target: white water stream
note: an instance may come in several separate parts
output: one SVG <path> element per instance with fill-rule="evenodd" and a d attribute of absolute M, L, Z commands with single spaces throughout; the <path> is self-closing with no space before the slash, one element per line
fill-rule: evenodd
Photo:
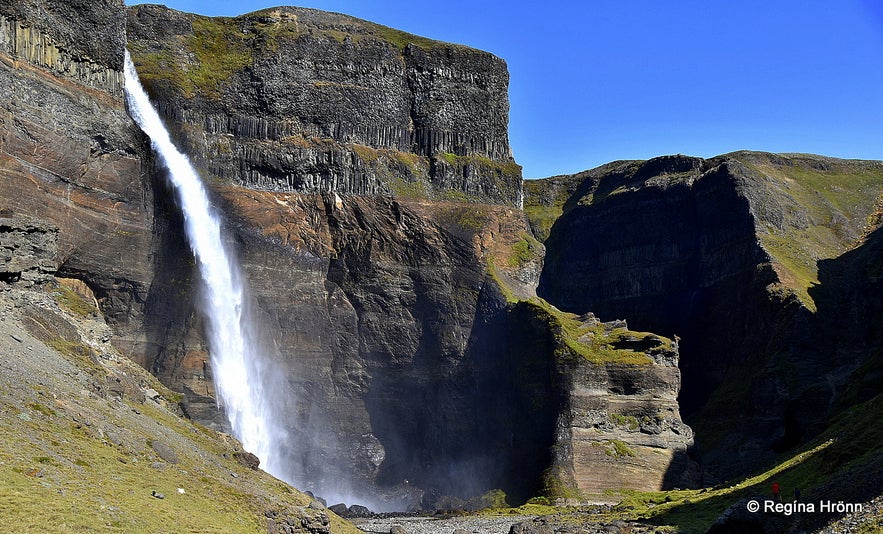
<path fill-rule="evenodd" d="M 206 190 L 188 158 L 175 147 L 167 130 L 140 83 L 137 73 L 127 50 L 125 56 L 125 90 L 131 116 L 152 141 L 153 148 L 168 171 L 168 179 L 175 191 L 184 216 L 186 235 L 198 264 L 202 285 L 202 313 L 206 322 L 211 366 L 219 404 L 224 408 L 234 433 L 246 450 L 260 457 L 262 468 L 277 476 L 282 476 L 277 446 L 284 442 L 285 431 L 273 424 L 280 419 L 272 416 L 268 393 L 262 386 L 264 379 L 270 372 L 254 337 L 254 328 L 248 317 L 243 278 L 231 252 L 225 244 L 219 215 L 213 208 Z"/>

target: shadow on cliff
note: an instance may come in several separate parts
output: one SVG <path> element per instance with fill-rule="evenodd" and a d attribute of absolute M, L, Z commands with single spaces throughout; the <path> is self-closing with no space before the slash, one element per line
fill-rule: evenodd
<path fill-rule="evenodd" d="M 818 262 L 819 285 L 809 289 L 810 294 L 817 304 L 818 327 L 825 342 L 820 351 L 820 358 L 825 362 L 828 373 L 825 377 L 830 388 L 831 406 L 834 412 L 868 400 L 883 390 L 883 297 L 883 226 L 868 234 L 861 245 L 836 258 Z"/>
<path fill-rule="evenodd" d="M 422 489 L 423 497 L 420 506 L 424 509 L 449 509 L 487 506 L 480 497 L 491 489 L 502 489 L 511 505 L 521 504 L 541 490 L 543 471 L 549 467 L 557 420 L 564 397 L 555 384 L 554 346 L 545 325 L 532 325 L 519 316 L 517 310 L 510 310 L 495 284 L 485 282 L 479 295 L 466 352 L 453 362 L 448 355 L 432 355 L 439 343 L 431 335 L 423 337 L 419 350 L 427 353 L 416 357 L 407 373 L 389 373 L 374 377 L 366 402 L 374 431 L 386 450 L 386 459 L 380 467 L 378 479 L 381 485 L 408 484 Z M 438 377 L 426 384 L 413 376 Z M 390 394 L 399 399 L 391 403 Z"/>

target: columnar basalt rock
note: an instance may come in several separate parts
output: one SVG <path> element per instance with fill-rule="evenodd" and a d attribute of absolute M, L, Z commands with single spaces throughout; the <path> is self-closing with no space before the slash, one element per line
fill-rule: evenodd
<path fill-rule="evenodd" d="M 333 192 L 364 195 L 389 194 L 406 197 L 465 198 L 517 206 L 521 196 L 520 168 L 514 162 L 508 142 L 508 75 L 504 61 L 489 54 L 466 47 L 429 40 L 347 16 L 308 9 L 287 7 L 265 10 L 231 19 L 202 17 L 155 6 L 135 6 L 129 12 L 129 46 L 142 79 L 199 168 L 209 177 L 258 189 L 289 192 Z"/>

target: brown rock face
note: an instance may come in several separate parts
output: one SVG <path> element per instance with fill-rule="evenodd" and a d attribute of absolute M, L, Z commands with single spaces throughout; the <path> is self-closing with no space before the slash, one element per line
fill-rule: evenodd
<path fill-rule="evenodd" d="M 25 285 L 46 282 L 57 270 L 56 258 L 57 248 L 57 228 L 43 223 L 19 219 L 0 218 L 0 280 L 8 283 L 21 282 Z"/>
<path fill-rule="evenodd" d="M 653 334 L 629 331 L 624 321 L 602 323 L 591 314 L 580 316 L 564 313 L 536 298 L 511 305 L 505 316 L 505 334 L 497 347 L 519 367 L 518 381 L 529 384 L 532 395 L 523 397 L 525 404 L 511 403 L 520 408 L 522 417 L 533 414 L 551 428 L 546 429 L 553 437 L 543 462 L 543 490 L 545 494 L 569 502 L 582 500 L 603 501 L 605 490 L 626 489 L 645 491 L 695 486 L 701 482 L 698 465 L 692 457 L 693 432 L 681 421 L 677 400 L 680 383 L 677 343 Z M 537 459 L 522 458 L 523 466 Z M 502 357 L 491 349 L 491 358 Z M 534 356 L 540 354 L 551 355 L 551 359 Z"/>
<path fill-rule="evenodd" d="M 122 97 L 121 57 L 125 39 L 121 2 L 0 2 L 0 203 L 0 209 L 7 216 L 24 216 L 49 223 L 58 229 L 57 247 L 53 252 L 53 271 L 86 280 L 101 302 L 103 310 L 120 332 L 117 342 L 129 352 L 137 336 L 153 276 L 154 231 L 162 219 L 156 218 L 151 180 L 144 170 L 144 140 L 127 114 Z"/>

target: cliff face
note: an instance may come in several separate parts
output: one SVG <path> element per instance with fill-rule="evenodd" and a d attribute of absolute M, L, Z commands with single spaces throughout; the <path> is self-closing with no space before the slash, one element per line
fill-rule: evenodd
<path fill-rule="evenodd" d="M 150 154 L 138 129 L 128 116 L 123 99 L 121 66 L 125 39 L 125 19 L 122 2 L 15 2 L 0 2 L 0 184 L 0 210 L 6 218 L 24 217 L 37 225 L 57 228 L 57 245 L 52 258 L 41 265 L 47 274 L 58 273 L 86 280 L 100 300 L 106 314 L 118 329 L 118 342 L 130 348 L 144 337 L 140 332 L 154 272 L 155 231 L 166 224 L 161 205 L 155 203 Z"/>
<path fill-rule="evenodd" d="M 376 507 L 410 507 L 462 506 L 491 488 L 503 488 L 512 498 L 523 501 L 537 491 L 553 439 L 557 414 L 552 406 L 537 411 L 527 408 L 544 400 L 553 386 L 547 381 L 533 382 L 520 366 L 552 366 L 552 353 L 523 353 L 517 357 L 483 349 L 501 345 L 504 333 L 483 328 L 506 307 L 494 280 L 487 275 L 486 259 L 492 253 L 505 262 L 506 254 L 484 248 L 490 234 L 496 234 L 494 247 L 511 248 L 528 230 L 521 213 L 507 208 L 466 204 L 407 204 L 388 198 L 273 193 L 228 187 L 217 189 L 230 220 L 251 287 L 252 305 L 260 311 L 266 344 L 275 347 L 290 396 L 284 422 L 290 433 L 289 477 L 332 498 L 357 498 Z M 186 391 L 185 408 L 194 418 L 224 426 L 214 405 L 208 357 L 191 304 L 166 317 L 149 364 L 173 388 Z M 176 283 L 169 288 L 168 301 L 189 302 L 189 265 L 179 264 L 179 270 L 166 274 Z M 513 449 L 515 436 L 525 441 Z"/>
<path fill-rule="evenodd" d="M 475 200 L 518 206 L 521 198 L 520 168 L 514 163 L 508 143 L 508 74 L 503 60 L 470 48 L 425 39 L 344 15 L 291 7 L 265 10 L 231 19 L 202 17 L 155 6 L 131 7 L 128 19 L 129 47 L 143 82 L 204 176 L 257 189 L 290 192 L 329 192 Z"/>
<path fill-rule="evenodd" d="M 850 284 L 830 273 L 829 262 L 840 263 L 859 253 L 844 253 L 863 244 L 863 234 L 879 224 L 879 200 L 883 185 L 883 169 L 878 162 L 856 162 L 809 156 L 781 156 L 753 153 L 738 153 L 707 160 L 673 155 L 644 162 L 619 162 L 564 180 L 575 191 L 560 208 L 563 213 L 555 222 L 545 243 L 548 251 L 539 289 L 541 295 L 562 308 L 578 312 L 591 310 L 608 317 L 626 317 L 636 326 L 683 337 L 680 343 L 684 381 L 681 403 L 695 429 L 705 458 L 716 474 L 728 476 L 741 473 L 812 436 L 823 426 L 828 407 L 850 385 L 850 372 L 871 358 L 872 349 L 844 354 L 832 338 L 867 347 L 872 337 L 858 325 L 842 333 L 843 319 L 829 298 Z M 854 287 L 866 287 L 867 274 L 856 278 Z M 551 194 L 538 206 L 555 207 Z M 832 361 L 832 351 L 844 356 Z"/>
<path fill-rule="evenodd" d="M 495 339 L 493 347 L 481 347 L 494 358 L 514 360 L 517 378 L 513 385 L 534 384 L 533 395 L 524 399 L 522 404 L 510 403 L 509 407 L 520 406 L 524 414 L 545 411 L 538 420 L 548 424 L 541 456 L 526 456 L 520 459 L 521 467 L 541 462 L 543 466 L 543 492 L 561 503 L 572 503 L 587 499 L 594 502 L 610 499 L 606 491 L 626 489 L 645 491 L 696 486 L 702 482 L 698 466 L 692 457 L 693 433 L 681 420 L 677 400 L 680 383 L 677 342 L 653 334 L 629 330 L 624 321 L 601 322 L 591 313 L 580 316 L 563 312 L 536 297 L 511 304 L 506 309 L 504 334 Z M 526 434 L 519 434 L 512 446 L 517 448 Z M 552 354 L 552 358 L 536 356 Z"/>

